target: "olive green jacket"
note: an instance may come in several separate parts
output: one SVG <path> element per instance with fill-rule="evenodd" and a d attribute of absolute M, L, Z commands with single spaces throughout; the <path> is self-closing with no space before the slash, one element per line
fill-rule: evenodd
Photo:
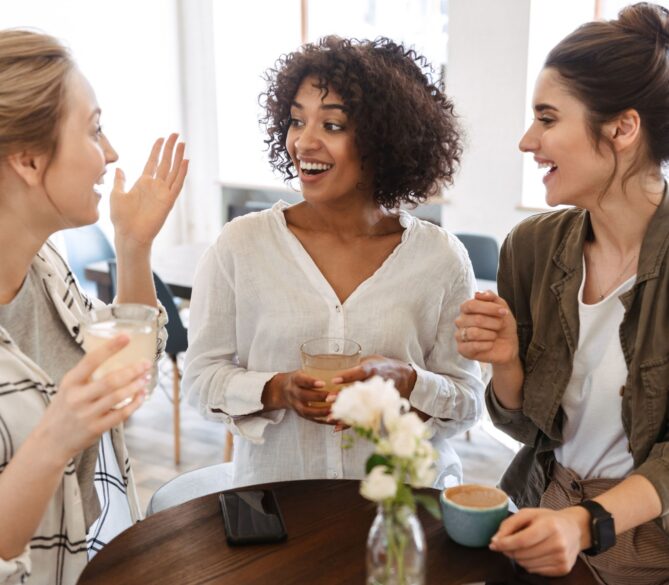
<path fill-rule="evenodd" d="M 509 234 L 502 247 L 498 277 L 498 293 L 507 301 L 517 321 L 520 357 L 524 366 L 523 401 L 522 410 L 504 409 L 496 399 L 491 383 L 486 390 L 486 402 L 495 425 L 526 445 L 516 456 L 502 479 L 502 485 L 518 506 L 536 506 L 547 485 L 547 471 L 554 457 L 553 450 L 562 443 L 563 412 L 561 402 L 572 373 L 573 357 L 579 340 L 578 292 L 583 276 L 583 244 L 591 230 L 588 212 L 577 208 L 535 215 L 520 224 Z M 634 462 L 634 472 L 644 476 L 654 485 L 662 503 L 661 525 L 669 533 L 669 198 L 666 194 L 650 222 L 640 252 L 636 283 L 632 289 L 620 296 L 626 311 L 619 330 L 621 344 L 628 370 L 627 381 L 620 391 L 622 396 L 622 421 Z"/>

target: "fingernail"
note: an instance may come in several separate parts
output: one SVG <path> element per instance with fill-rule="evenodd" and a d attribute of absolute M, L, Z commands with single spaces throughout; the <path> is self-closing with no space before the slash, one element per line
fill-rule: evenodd
<path fill-rule="evenodd" d="M 507 314 L 508 314 L 508 310 L 503 308 L 502 308 L 498 310 L 499 315 L 504 316 Z"/>
<path fill-rule="evenodd" d="M 343 382 L 343 378 L 339 376 L 338 377 L 332 378 L 331 382 L 334 384 L 339 384 Z"/>
<path fill-rule="evenodd" d="M 335 401 L 338 395 L 334 394 L 328 394 L 326 398 L 325 397 L 325 402 L 330 403 L 336 402 Z"/>
<path fill-rule="evenodd" d="M 316 387 L 320 388 L 325 387 L 326 383 L 323 381 L 318 380 L 314 382 L 313 386 Z"/>

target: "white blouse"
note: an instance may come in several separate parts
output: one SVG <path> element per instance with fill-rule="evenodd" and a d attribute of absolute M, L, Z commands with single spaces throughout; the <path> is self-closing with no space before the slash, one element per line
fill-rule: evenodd
<path fill-rule="evenodd" d="M 430 416 L 434 445 L 440 454 L 438 485 L 461 479 L 461 464 L 446 439 L 471 427 L 482 413 L 483 389 L 478 364 L 460 356 L 456 348 L 454 323 L 461 303 L 473 296 L 476 286 L 471 264 L 462 243 L 444 229 L 400 211 L 400 224 L 405 228 L 400 243 L 379 269 L 342 303 L 304 248 L 288 228 L 283 211 L 289 206 L 281 201 L 268 210 L 242 216 L 225 225 L 220 236 L 200 260 L 195 278 L 190 313 L 189 340 L 183 383 L 191 401 L 208 418 L 224 422 L 235 435 L 233 484 L 238 485 L 294 479 L 327 478 L 361 478 L 371 446 L 358 439 L 352 448 L 345 448 L 347 431 L 334 433 L 333 427 L 308 421 L 290 409 L 261 413 L 263 386 L 277 373 L 300 369 L 299 345 L 305 340 L 326 336 L 351 338 L 361 344 L 363 356 L 376 353 L 411 363 L 418 377 L 410 398 L 411 405 Z"/>

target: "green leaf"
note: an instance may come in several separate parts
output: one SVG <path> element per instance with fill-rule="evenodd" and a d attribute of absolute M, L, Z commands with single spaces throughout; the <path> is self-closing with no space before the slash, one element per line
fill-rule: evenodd
<path fill-rule="evenodd" d="M 407 506 L 413 511 L 415 511 L 415 504 L 414 500 L 413 493 L 410 487 L 403 483 L 399 483 L 396 495 L 394 499 L 395 503 L 399 505 Z"/>
<path fill-rule="evenodd" d="M 414 494 L 415 500 L 425 508 L 427 512 L 431 514 L 435 519 L 441 519 L 441 510 L 439 504 L 436 499 L 430 496 L 423 494 Z"/>
<path fill-rule="evenodd" d="M 382 455 L 376 454 L 372 454 L 368 459 L 366 463 L 366 474 L 370 473 L 373 468 L 380 465 L 392 470 L 392 466 L 388 458 Z"/>

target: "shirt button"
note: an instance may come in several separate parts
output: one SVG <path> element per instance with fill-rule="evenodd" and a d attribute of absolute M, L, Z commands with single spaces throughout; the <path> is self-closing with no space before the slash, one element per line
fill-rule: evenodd
<path fill-rule="evenodd" d="M 225 423 L 227 424 L 231 424 L 232 422 L 232 418 L 228 416 L 228 417 L 225 418 Z"/>
<path fill-rule="evenodd" d="M 338 478 L 338 474 L 337 472 L 333 472 L 332 475 L 331 475 L 333 479 L 337 479 Z"/>
<path fill-rule="evenodd" d="M 341 312 L 341 307 L 340 305 L 336 305 L 335 308 L 336 312 L 339 313 Z"/>

